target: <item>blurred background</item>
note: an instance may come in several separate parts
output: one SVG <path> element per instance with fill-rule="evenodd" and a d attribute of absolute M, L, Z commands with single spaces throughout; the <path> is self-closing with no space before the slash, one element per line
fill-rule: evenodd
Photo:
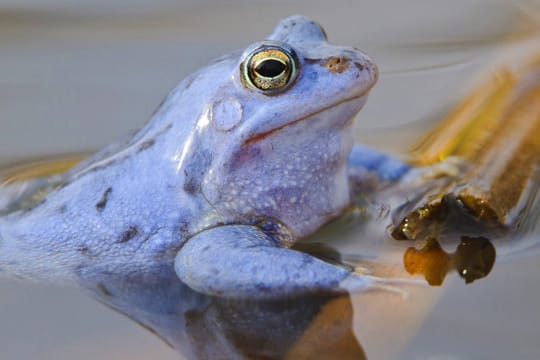
<path fill-rule="evenodd" d="M 513 64 L 523 53 L 540 44 L 536 35 L 540 13 L 540 0 L 445 0 L 284 1 L 62 0 L 0 0 L 0 164 L 12 163 L 24 158 L 95 149 L 125 137 L 143 124 L 171 88 L 186 75 L 216 57 L 264 38 L 280 18 L 297 13 L 307 15 L 324 26 L 331 42 L 359 47 L 372 57 L 380 67 L 381 77 L 359 119 L 356 140 L 397 154 L 406 150 L 497 64 Z M 483 359 L 502 358 L 537 359 L 539 355 L 540 312 L 536 309 L 540 286 L 540 256 L 536 253 L 497 264 L 489 277 L 466 287 L 458 277 L 449 278 L 443 289 L 429 290 L 429 303 L 424 304 L 414 328 L 371 318 L 368 324 L 362 307 L 355 309 L 360 340 L 370 358 L 439 359 Z M 2 280 L 0 284 L 0 346 L 2 359 L 148 359 L 175 359 L 177 354 L 130 320 L 93 301 L 77 290 Z"/>

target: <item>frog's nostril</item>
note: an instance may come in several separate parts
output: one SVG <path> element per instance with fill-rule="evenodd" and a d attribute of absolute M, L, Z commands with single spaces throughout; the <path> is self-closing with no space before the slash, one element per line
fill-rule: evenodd
<path fill-rule="evenodd" d="M 370 71 L 372 75 L 373 81 L 375 84 L 378 80 L 379 74 L 379 72 L 378 68 L 376 64 L 370 61 L 368 64 L 370 68 Z"/>
<path fill-rule="evenodd" d="M 359 71 L 363 71 L 365 68 L 364 64 L 363 64 L 359 62 L 356 62 L 354 63 L 356 67 L 357 67 Z"/>
<path fill-rule="evenodd" d="M 358 76 L 368 76 L 372 78 L 373 82 L 376 82 L 378 78 L 378 69 L 375 63 L 370 58 L 363 54 L 361 56 L 354 59 L 354 65 L 358 70 Z"/>
<path fill-rule="evenodd" d="M 338 57 L 331 57 L 324 60 L 323 59 L 322 65 L 327 68 L 329 72 L 336 73 L 341 73 L 345 71 L 349 66 L 349 60 L 344 57 L 340 56 Z"/>

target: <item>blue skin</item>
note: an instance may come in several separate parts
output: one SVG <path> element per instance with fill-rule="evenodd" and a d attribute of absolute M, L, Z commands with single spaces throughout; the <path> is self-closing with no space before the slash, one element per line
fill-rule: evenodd
<path fill-rule="evenodd" d="M 356 49 L 330 45 L 321 27 L 305 17 L 295 16 L 281 21 L 266 42 L 252 45 L 243 54 L 233 53 L 190 75 L 173 90 L 149 122 L 128 143 L 105 149 L 62 176 L 61 184 L 31 207 L 0 216 L 0 267 L 18 277 L 79 283 L 107 298 L 112 292 L 126 297 L 138 287 L 170 284 L 183 296 L 179 280 L 197 292 L 224 297 L 266 299 L 324 291 L 336 292 L 362 290 L 372 285 L 373 280 L 288 248 L 296 241 L 312 233 L 324 224 L 342 214 L 354 196 L 352 184 L 363 181 L 358 174 L 377 176 L 381 183 L 399 180 L 409 168 L 396 160 L 369 148 L 353 146 L 353 118 L 366 101 L 367 94 L 376 81 L 377 71 L 370 59 Z M 260 90 L 247 82 L 239 69 L 250 53 L 268 45 L 291 48 L 298 55 L 297 77 L 275 91 Z M 145 297 L 138 291 L 139 308 L 144 308 Z M 117 296 L 115 307 L 123 306 Z"/>

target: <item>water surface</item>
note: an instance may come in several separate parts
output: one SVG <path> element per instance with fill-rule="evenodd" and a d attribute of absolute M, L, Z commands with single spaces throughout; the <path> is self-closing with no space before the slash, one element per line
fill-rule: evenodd
<path fill-rule="evenodd" d="M 179 80 L 202 64 L 232 49 L 240 48 L 265 36 L 280 18 L 300 12 L 322 23 L 332 42 L 357 46 L 372 56 L 381 68 L 381 79 L 359 119 L 357 140 L 398 154 L 408 149 L 421 134 L 444 114 L 497 63 L 508 61 L 508 49 L 534 36 L 540 5 L 537 1 L 478 0 L 401 2 L 396 0 L 347 2 L 301 1 L 201 2 L 145 1 L 85 2 L 74 0 L 0 0 L 0 163 L 9 163 L 28 157 L 95 149 L 125 136 L 143 124 L 163 97 Z M 352 317 L 352 331 L 368 358 L 383 359 L 405 358 L 470 359 L 508 358 L 537 359 L 540 353 L 537 343 L 540 315 L 535 306 L 540 292 L 540 256 L 535 248 L 519 251 L 503 243 L 497 259 L 489 275 L 468 285 L 455 273 L 446 276 L 443 287 L 410 288 L 408 301 L 390 292 L 371 292 L 352 299 L 348 308 Z M 2 359 L 61 359 L 178 358 L 176 353 L 132 321 L 86 297 L 77 290 L 2 280 L 0 306 Z M 327 241 L 347 259 L 367 261 L 376 256 L 385 263 L 384 272 L 404 274 L 402 255 L 412 245 L 365 232 L 357 232 L 353 231 L 322 233 L 315 241 Z M 448 253 L 456 252 L 456 243 L 443 249 Z"/>

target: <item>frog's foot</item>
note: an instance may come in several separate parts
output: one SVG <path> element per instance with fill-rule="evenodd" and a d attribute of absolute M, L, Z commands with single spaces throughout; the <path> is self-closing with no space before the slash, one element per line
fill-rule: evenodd
<path fill-rule="evenodd" d="M 380 185 L 395 182 L 409 172 L 410 167 L 400 160 L 376 150 L 362 145 L 354 145 L 349 156 L 347 164 L 348 168 L 349 180 L 352 185 L 354 193 L 364 192 L 367 190 L 378 188 Z"/>
<path fill-rule="evenodd" d="M 423 281 L 418 279 L 398 278 L 385 278 L 368 275 L 362 275 L 355 273 L 351 273 L 340 283 L 340 287 L 352 294 L 372 290 L 381 290 L 398 294 L 404 299 L 407 299 L 409 295 L 407 291 L 400 287 L 404 285 L 423 286 L 427 284 Z"/>
<path fill-rule="evenodd" d="M 421 187 L 425 184 L 428 184 L 441 179 L 448 181 L 452 181 L 463 175 L 468 170 L 470 163 L 466 160 L 460 157 L 455 156 L 446 158 L 445 160 L 434 164 L 433 165 L 411 168 L 409 172 L 402 177 L 398 186 L 405 187 Z"/>
<path fill-rule="evenodd" d="M 255 226 L 241 225 L 229 225 L 214 228 L 201 232 L 189 240 L 178 253 L 175 260 L 175 271 L 181 280 L 196 291 L 210 295 L 232 298 L 255 299 L 267 299 L 306 295 L 316 293 L 353 293 L 373 289 L 381 289 L 396 292 L 405 297 L 405 293 L 396 286 L 406 284 L 419 284 L 423 282 L 406 279 L 389 279 L 352 273 L 348 270 L 322 261 L 310 255 L 293 250 L 279 247 L 273 239 Z"/>
<path fill-rule="evenodd" d="M 271 299 L 310 294 L 319 292 L 352 293 L 373 289 L 381 289 L 396 292 L 406 298 L 406 293 L 397 287 L 399 285 L 424 284 L 420 281 L 407 279 L 389 279 L 352 273 L 348 270 L 325 262 L 305 253 L 277 246 L 274 240 L 257 227 L 246 225 L 227 225 L 206 230 L 192 237 L 180 250 L 176 256 L 174 266 L 176 273 L 181 280 L 196 291 L 210 295 L 232 298 L 253 299 Z"/>
<path fill-rule="evenodd" d="M 274 240 L 257 227 L 245 225 L 229 225 L 214 228 L 204 231 L 191 238 L 179 251 L 175 260 L 175 271 L 181 280 L 196 291 L 211 295 L 233 298 L 256 299 L 267 299 L 306 295 L 311 293 L 330 292 L 342 293 L 346 290 L 338 285 L 350 274 L 349 270 L 325 262 L 307 254 L 278 246 Z"/>

